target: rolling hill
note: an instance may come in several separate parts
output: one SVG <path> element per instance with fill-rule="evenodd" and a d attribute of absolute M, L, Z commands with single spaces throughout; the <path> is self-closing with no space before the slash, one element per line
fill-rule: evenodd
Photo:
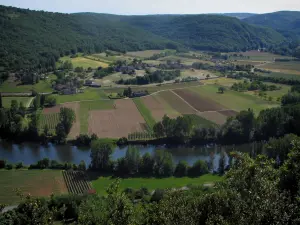
<path fill-rule="evenodd" d="M 122 16 L 105 14 L 87 13 L 65 14 L 31 10 L 0 6 L 0 70 L 12 70 L 53 69 L 59 57 L 80 52 L 88 53 L 99 52 L 109 49 L 119 51 L 132 51 L 150 49 L 162 49 L 166 48 L 175 49 L 183 48 L 219 51 L 234 51 L 250 49 L 281 43 L 285 39 L 282 35 L 272 29 L 253 26 L 241 21 L 236 18 L 220 15 L 164 15 L 142 16 Z"/>
<path fill-rule="evenodd" d="M 278 12 L 263 14 L 255 15 L 244 19 L 244 21 L 252 24 L 261 26 L 270 27 L 278 31 L 287 37 L 293 37 L 293 35 L 298 35 L 296 36 L 300 37 L 300 12 L 296 11 L 280 11 Z"/>

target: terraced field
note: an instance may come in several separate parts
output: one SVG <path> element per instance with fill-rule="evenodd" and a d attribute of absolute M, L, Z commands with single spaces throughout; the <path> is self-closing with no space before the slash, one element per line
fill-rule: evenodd
<path fill-rule="evenodd" d="M 92 190 L 92 188 L 90 183 L 88 180 L 87 176 L 84 172 L 78 171 L 63 171 L 63 176 L 69 193 L 74 194 L 85 194 Z"/>

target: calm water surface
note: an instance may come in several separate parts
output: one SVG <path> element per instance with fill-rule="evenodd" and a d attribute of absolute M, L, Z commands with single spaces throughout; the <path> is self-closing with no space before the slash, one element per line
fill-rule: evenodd
<path fill-rule="evenodd" d="M 58 146 L 50 143 L 48 146 L 42 146 L 38 144 L 32 143 L 16 144 L 4 142 L 0 142 L 0 159 L 4 159 L 12 163 L 22 162 L 26 165 L 32 164 L 46 157 L 52 160 L 56 160 L 60 162 L 69 162 L 78 164 L 83 159 L 87 164 L 90 164 L 90 149 L 84 149 L 69 145 Z M 185 160 L 191 165 L 199 159 L 207 161 L 213 159 L 215 165 L 219 163 L 220 154 L 224 152 L 227 164 L 229 159 L 227 155 L 230 151 L 238 151 L 251 153 L 256 152 L 258 148 L 256 144 L 245 144 L 247 145 L 233 146 L 208 146 L 189 148 L 184 147 L 168 148 L 164 146 L 137 146 L 142 156 L 147 152 L 151 154 L 157 149 L 163 149 L 170 152 L 172 154 L 174 162 L 177 163 L 181 160 Z M 121 157 L 125 156 L 128 147 L 116 147 L 111 158 L 115 160 Z"/>

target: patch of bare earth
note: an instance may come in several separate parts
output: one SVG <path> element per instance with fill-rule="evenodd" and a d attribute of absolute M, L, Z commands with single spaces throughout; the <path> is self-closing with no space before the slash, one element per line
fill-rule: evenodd
<path fill-rule="evenodd" d="M 145 130 L 144 124 L 146 123 L 144 119 L 141 115 L 133 101 L 130 99 L 126 100 L 115 100 L 115 109 L 111 110 L 93 110 L 89 112 L 89 134 L 95 133 L 98 137 L 103 138 L 114 138 L 127 137 L 129 133 L 137 132 L 141 132 Z"/>
<path fill-rule="evenodd" d="M 43 110 L 43 114 L 48 114 L 59 113 L 60 111 L 61 105 L 59 105 L 49 108 L 44 108 Z"/>
<path fill-rule="evenodd" d="M 232 117 L 237 115 L 239 113 L 233 110 L 223 110 L 218 112 L 227 117 Z"/>
<path fill-rule="evenodd" d="M 215 111 L 222 110 L 223 108 L 222 106 L 217 103 L 213 101 L 202 97 L 196 93 L 194 93 L 188 90 L 182 89 L 174 90 L 174 92 L 177 94 L 187 102 L 193 107 L 199 111 L 201 112 L 210 111 Z"/>
<path fill-rule="evenodd" d="M 202 117 L 215 123 L 216 124 L 221 125 L 225 123 L 227 119 L 227 117 L 218 112 L 201 112 L 197 114 Z"/>

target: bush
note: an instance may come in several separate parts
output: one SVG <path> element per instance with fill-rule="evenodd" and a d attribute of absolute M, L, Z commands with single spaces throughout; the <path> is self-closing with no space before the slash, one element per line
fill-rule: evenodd
<path fill-rule="evenodd" d="M 6 161 L 4 160 L 0 160 L 0 169 L 2 169 L 6 167 Z"/>
<path fill-rule="evenodd" d="M 204 174 L 207 174 L 209 172 L 207 164 L 202 160 L 197 160 L 199 161 L 196 161 L 193 165 L 188 171 L 188 175 L 194 177 L 200 176 Z"/>
<path fill-rule="evenodd" d="M 24 167 L 22 162 L 20 162 L 16 164 L 16 169 L 20 169 Z"/>
<path fill-rule="evenodd" d="M 13 169 L 13 165 L 11 164 L 6 164 L 6 169 L 10 170 Z"/>
<path fill-rule="evenodd" d="M 128 143 L 128 139 L 125 137 L 120 138 L 117 142 L 117 145 L 121 146 L 122 145 L 127 145 Z"/>

